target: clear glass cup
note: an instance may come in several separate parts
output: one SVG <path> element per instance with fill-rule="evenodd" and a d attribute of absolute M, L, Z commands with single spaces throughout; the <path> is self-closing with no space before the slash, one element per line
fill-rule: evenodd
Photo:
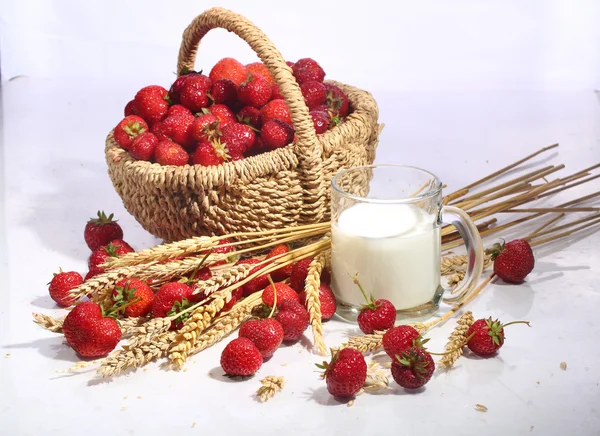
<path fill-rule="evenodd" d="M 483 270 L 483 250 L 479 232 L 467 214 L 460 209 L 442 204 L 442 184 L 436 176 L 422 169 L 400 165 L 373 165 L 353 168 L 339 172 L 332 180 L 331 200 L 332 216 L 332 288 L 338 300 L 338 315 L 349 321 L 355 321 L 361 305 L 365 303 L 364 297 L 352 277 L 356 275 L 367 294 L 390 300 L 395 306 L 400 317 L 411 318 L 424 316 L 436 310 L 441 300 L 451 303 L 462 301 L 474 288 Z M 441 285 L 441 223 L 454 225 L 464 239 L 469 259 L 465 277 L 458 287 L 443 297 L 445 290 Z"/>

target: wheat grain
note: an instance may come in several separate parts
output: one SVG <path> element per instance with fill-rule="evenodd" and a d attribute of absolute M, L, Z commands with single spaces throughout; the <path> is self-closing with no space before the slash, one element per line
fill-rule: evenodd
<path fill-rule="evenodd" d="M 62 333 L 62 326 L 65 318 L 54 318 L 50 316 L 40 313 L 32 313 L 33 319 L 34 322 L 43 328 L 52 332 L 58 333 Z"/>
<path fill-rule="evenodd" d="M 389 380 L 386 372 L 380 366 L 377 361 L 371 361 L 367 368 L 367 377 L 365 382 L 363 386 L 364 391 L 371 393 L 377 392 L 377 391 L 389 389 Z"/>
<path fill-rule="evenodd" d="M 223 270 L 216 274 L 208 280 L 198 283 L 194 292 L 194 294 L 202 293 L 203 295 L 208 296 L 221 289 L 231 285 L 247 277 L 254 265 L 244 264 L 239 264 Z"/>
<path fill-rule="evenodd" d="M 326 355 L 326 346 L 323 339 L 323 330 L 322 323 L 321 304 L 319 294 L 320 279 L 323 268 L 327 261 L 328 253 L 323 251 L 315 257 L 309 266 L 308 273 L 306 280 L 305 287 L 306 305 L 312 330 L 315 348 L 320 355 Z"/>
<path fill-rule="evenodd" d="M 274 394 L 281 390 L 284 386 L 285 381 L 283 376 L 268 376 L 263 379 L 260 382 L 262 386 L 257 390 L 256 394 L 260 402 L 264 402 L 268 400 L 274 396 Z"/>
<path fill-rule="evenodd" d="M 138 328 L 143 326 L 147 322 L 153 318 L 147 316 L 142 317 L 130 317 L 119 319 L 118 321 L 122 334 L 122 338 L 133 334 L 138 331 Z"/>
<path fill-rule="evenodd" d="M 442 368 L 449 368 L 453 366 L 456 361 L 463 353 L 463 348 L 466 343 L 466 333 L 475 320 L 471 311 L 467 311 L 461 316 L 457 322 L 457 325 L 451 334 L 448 338 L 448 342 L 445 346 L 445 350 L 450 353 L 443 356 L 437 363 L 438 366 Z"/>

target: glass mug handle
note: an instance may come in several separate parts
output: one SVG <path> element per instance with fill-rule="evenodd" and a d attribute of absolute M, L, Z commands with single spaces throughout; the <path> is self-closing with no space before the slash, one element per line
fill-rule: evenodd
<path fill-rule="evenodd" d="M 467 265 L 465 277 L 458 285 L 455 289 L 450 292 L 451 296 L 442 298 L 445 303 L 458 303 L 469 295 L 475 288 L 479 280 L 483 270 L 484 259 L 482 242 L 479 232 L 477 228 L 467 213 L 458 208 L 450 206 L 442 206 L 441 211 L 442 221 L 453 225 L 458 231 L 464 241 L 467 253 Z"/>

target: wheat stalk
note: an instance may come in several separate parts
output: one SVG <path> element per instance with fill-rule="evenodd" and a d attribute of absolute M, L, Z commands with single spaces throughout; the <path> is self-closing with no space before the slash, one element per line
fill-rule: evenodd
<path fill-rule="evenodd" d="M 284 377 L 280 376 L 268 376 L 260 381 L 261 387 L 257 390 L 256 394 L 258 398 L 261 403 L 266 401 L 273 397 L 277 392 L 283 389 L 285 382 Z"/>
<path fill-rule="evenodd" d="M 318 353 L 322 355 L 326 355 L 326 346 L 323 337 L 323 332 L 321 306 L 319 293 L 320 279 L 323 268 L 327 261 L 328 254 L 325 252 L 316 256 L 310 264 L 305 284 L 306 307 L 309 314 L 309 319 L 312 329 L 314 345 Z"/>
<path fill-rule="evenodd" d="M 470 327 L 475 321 L 471 311 L 467 311 L 461 316 L 457 322 L 457 325 L 449 337 L 448 342 L 445 346 L 445 350 L 450 353 L 443 356 L 437 363 L 441 368 L 449 368 L 453 366 L 456 361 L 463 353 L 463 348 L 467 339 L 466 334 Z"/>
<path fill-rule="evenodd" d="M 389 380 L 386 372 L 380 366 L 377 361 L 372 361 L 368 364 L 367 371 L 367 377 L 365 382 L 363 386 L 364 391 L 371 393 L 373 393 L 378 391 L 390 389 L 389 386 Z"/>
<path fill-rule="evenodd" d="M 32 313 L 33 320 L 36 324 L 49 331 L 57 333 L 61 333 L 64 320 L 64 317 L 59 319 L 51 317 L 51 316 L 40 313 Z"/>

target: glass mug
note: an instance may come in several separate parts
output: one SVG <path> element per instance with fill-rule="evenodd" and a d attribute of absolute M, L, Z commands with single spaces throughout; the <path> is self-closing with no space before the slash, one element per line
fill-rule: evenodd
<path fill-rule="evenodd" d="M 401 165 L 369 165 L 341 171 L 332 179 L 331 201 L 332 213 L 332 288 L 338 300 L 338 315 L 346 320 L 355 321 L 361 306 L 366 302 L 352 277 L 357 275 L 367 294 L 392 301 L 401 317 L 421 317 L 436 310 L 441 300 L 450 303 L 460 302 L 475 288 L 483 269 L 483 252 L 481 239 L 478 230 L 468 215 L 460 209 L 442 204 L 442 184 L 436 176 L 422 169 Z M 442 298 L 446 290 L 441 285 L 441 226 L 443 222 L 454 225 L 464 240 L 468 256 L 466 275 L 458 287 Z"/>

